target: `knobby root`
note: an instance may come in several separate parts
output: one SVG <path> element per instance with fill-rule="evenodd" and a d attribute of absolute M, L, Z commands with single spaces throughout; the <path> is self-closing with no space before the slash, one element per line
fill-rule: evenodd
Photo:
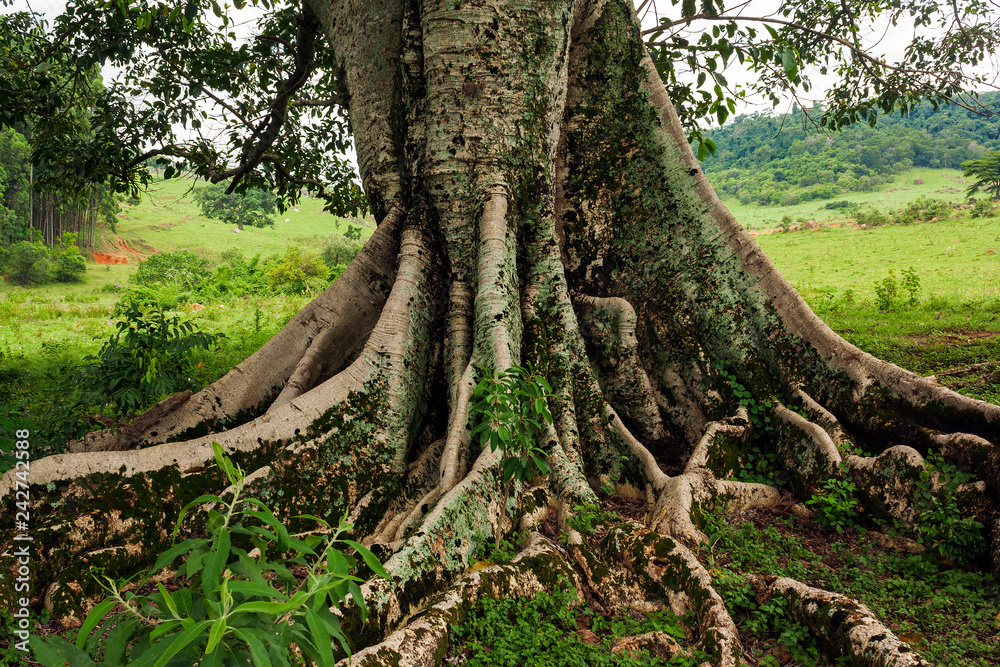
<path fill-rule="evenodd" d="M 777 578 L 772 581 L 767 577 L 752 575 L 751 581 L 761 605 L 778 594 L 791 602 L 793 612 L 800 621 L 807 625 L 827 648 L 847 657 L 861 660 L 866 664 L 888 667 L 930 667 L 930 663 L 922 659 L 917 653 L 882 624 L 866 606 L 843 595 L 811 587 L 790 578 Z"/>

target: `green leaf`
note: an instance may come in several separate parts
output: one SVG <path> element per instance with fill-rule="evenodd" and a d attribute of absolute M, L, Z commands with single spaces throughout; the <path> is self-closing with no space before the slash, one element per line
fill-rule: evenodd
<path fill-rule="evenodd" d="M 183 565 L 186 576 L 191 577 L 200 572 L 204 565 L 204 560 L 207 554 L 208 548 L 207 544 L 191 551 Z"/>
<path fill-rule="evenodd" d="M 345 539 L 342 541 L 352 547 L 359 553 L 366 564 L 375 574 L 385 579 L 389 579 L 389 575 L 377 558 L 371 551 L 356 541 Z"/>
<path fill-rule="evenodd" d="M 723 125 L 728 116 L 728 111 L 725 106 L 719 105 L 716 112 L 718 122 L 720 126 Z"/>
<path fill-rule="evenodd" d="M 155 663 L 154 667 L 164 667 L 170 660 L 175 655 L 197 640 L 200 634 L 210 625 L 211 621 L 205 620 L 190 627 L 177 635 L 173 641 Z"/>
<path fill-rule="evenodd" d="M 198 667 L 223 667 L 225 658 L 226 650 L 220 650 L 209 653 L 198 663 Z M 230 656 L 232 653 L 230 650 Z"/>
<path fill-rule="evenodd" d="M 221 616 L 213 623 L 209 633 L 208 642 L 205 650 L 206 654 L 211 654 L 215 649 L 225 634 L 226 628 L 226 616 Z"/>
<path fill-rule="evenodd" d="M 168 620 L 158 625 L 149 632 L 150 640 L 154 640 L 161 636 L 168 634 L 180 628 L 186 629 L 193 626 L 194 621 L 188 617 L 180 620 Z"/>
<path fill-rule="evenodd" d="M 275 598 L 282 602 L 287 600 L 287 596 L 280 591 L 268 585 L 264 584 L 237 580 L 229 582 L 228 586 L 231 591 L 235 593 L 239 593 L 246 596 L 258 596 L 269 600 Z"/>
<path fill-rule="evenodd" d="M 303 591 L 298 591 L 288 601 L 280 603 L 257 601 L 252 601 L 244 603 L 236 607 L 231 613 L 262 613 L 274 616 L 286 613 L 300 607 L 307 593 Z"/>
<path fill-rule="evenodd" d="M 103 665 L 113 666 L 121 664 L 125 650 L 132 641 L 133 633 L 140 625 L 138 619 L 132 618 L 126 618 L 113 627 L 101 644 L 103 651 Z"/>
<path fill-rule="evenodd" d="M 180 617 L 177 606 L 169 593 L 162 583 L 157 582 L 157 586 L 165 604 L 174 617 Z"/>
<path fill-rule="evenodd" d="M 782 65 L 786 74 L 790 80 L 794 80 L 797 76 L 797 67 L 798 69 L 797 58 L 794 49 L 789 47 L 782 50 L 781 55 L 782 61 Z"/>
<path fill-rule="evenodd" d="M 77 635 L 76 643 L 76 647 L 82 650 L 85 647 L 87 639 L 100 622 L 108 613 L 112 609 L 116 606 L 117 601 L 113 599 L 109 599 L 100 603 L 93 608 L 87 616 Z"/>
<path fill-rule="evenodd" d="M 277 546 L 280 552 L 288 550 L 288 539 L 289 537 L 287 529 L 270 511 L 264 511 L 248 510 L 243 513 L 254 517 L 273 528 L 277 534 Z"/>
<path fill-rule="evenodd" d="M 229 531 L 221 530 L 211 546 L 215 550 L 210 552 L 201 579 L 203 594 L 208 596 L 216 591 L 221 583 L 221 576 L 230 555 L 230 543 L 231 537 Z"/>
<path fill-rule="evenodd" d="M 224 472 L 231 484 L 236 484 L 239 478 L 236 470 L 230 458 L 226 456 L 223 447 L 217 442 L 213 440 L 212 445 L 213 452 L 217 463 Z"/>
<path fill-rule="evenodd" d="M 332 642 L 325 623 L 319 617 L 311 608 L 305 607 L 305 613 L 306 621 L 312 635 L 313 642 L 321 658 L 321 664 L 326 665 L 333 665 Z"/>
<path fill-rule="evenodd" d="M 549 473 L 550 468 L 546 461 L 542 459 L 536 455 L 532 454 L 531 458 L 539 472 L 543 475 Z"/>
<path fill-rule="evenodd" d="M 234 634 L 245 642 L 250 652 L 254 667 L 271 667 L 271 661 L 270 661 L 265 647 L 263 643 L 254 633 L 254 629 L 246 628 L 234 628 Z"/>
<path fill-rule="evenodd" d="M 173 563 L 177 556 L 209 542 L 206 538 L 191 538 L 177 544 L 160 554 L 149 573 L 154 573 Z"/>
<path fill-rule="evenodd" d="M 35 659 L 45 665 L 60 666 L 67 665 L 71 667 L 94 667 L 95 663 L 86 654 L 82 649 L 68 642 L 61 637 L 54 635 L 45 638 L 35 635 L 30 635 L 29 640 Z"/>

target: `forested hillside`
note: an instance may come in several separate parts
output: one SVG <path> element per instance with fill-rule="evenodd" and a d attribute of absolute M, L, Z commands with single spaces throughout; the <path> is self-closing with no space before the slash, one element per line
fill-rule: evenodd
<path fill-rule="evenodd" d="M 870 191 L 887 182 L 893 174 L 913 167 L 960 168 L 964 161 L 980 157 L 985 151 L 1000 148 L 1000 93 L 982 95 L 981 102 L 998 115 L 982 116 L 953 104 L 934 109 L 929 105 L 920 106 L 908 116 L 880 116 L 877 126 L 855 125 L 836 133 L 824 133 L 816 129 L 799 110 L 783 116 L 760 114 L 738 116 L 733 122 L 711 132 L 708 137 L 718 146 L 716 154 L 703 161 L 703 167 L 716 190 L 745 204 L 790 205 L 816 199 L 828 199 L 845 192 Z"/>

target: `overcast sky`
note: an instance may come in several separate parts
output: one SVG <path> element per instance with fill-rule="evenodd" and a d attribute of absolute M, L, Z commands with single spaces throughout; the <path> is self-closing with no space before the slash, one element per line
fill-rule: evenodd
<path fill-rule="evenodd" d="M 870 31 L 873 48 L 879 53 L 892 59 L 897 59 L 912 37 L 912 28 L 898 26 L 887 30 L 883 27 Z M 0 7 L 0 14 L 31 9 L 50 18 L 61 12 L 65 6 L 65 0 L 13 0 L 10 7 Z M 677 16 L 681 5 L 672 5 L 670 0 L 651 0 L 642 11 L 641 17 L 644 28 L 656 26 L 658 15 Z M 746 15 L 761 16 L 775 15 L 781 4 L 778 0 L 748 0 L 742 10 Z M 733 84 L 745 84 L 753 80 L 753 74 L 734 60 L 726 71 L 726 77 Z M 826 89 L 835 78 L 831 76 L 823 77 L 816 72 L 809 72 L 814 88 L 804 99 L 822 99 Z M 746 102 L 740 105 L 739 113 L 771 109 L 771 103 L 762 97 L 748 98 Z M 641 0 L 637 0 L 638 7 L 643 4 Z M 779 112 L 788 110 L 778 107 Z M 790 99 L 786 106 L 792 105 Z M 729 3 L 736 7 L 737 3 Z M 112 75 L 112 71 L 105 74 Z"/>

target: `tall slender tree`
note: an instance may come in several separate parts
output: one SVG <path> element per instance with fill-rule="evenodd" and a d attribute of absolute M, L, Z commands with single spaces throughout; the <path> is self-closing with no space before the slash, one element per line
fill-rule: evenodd
<path fill-rule="evenodd" d="M 35 545 L 28 593 L 17 593 L 10 573 L 0 583 L 0 600 L 26 596 L 68 623 L 78 622 L 95 589 L 86 573 L 95 566 L 122 575 L 145 565 L 166 546 L 179 507 L 200 494 L 225 490 L 210 444 L 216 440 L 251 476 L 250 489 L 283 516 L 351 514 L 357 537 L 380 553 L 392 578 L 370 582 L 362 589 L 373 611 L 364 625 L 351 623 L 356 664 L 431 664 L 469 599 L 485 591 L 530 595 L 563 573 L 590 586 L 605 604 L 671 598 L 691 610 L 713 665 L 740 662 L 739 632 L 691 548 L 704 539 L 697 510 L 730 510 L 777 502 L 777 487 L 731 480 L 762 449 L 775 455 L 798 497 L 807 497 L 824 479 L 852 477 L 868 510 L 913 523 L 912 492 L 930 450 L 977 471 L 982 481 L 965 495 L 994 535 L 999 474 L 1000 407 L 963 396 L 852 347 L 816 317 L 714 194 L 688 142 L 704 97 L 671 74 L 693 53 L 717 116 L 726 103 L 718 65 L 742 53 L 770 76 L 801 82 L 806 61 L 823 61 L 831 43 L 845 49 L 832 126 L 929 96 L 941 103 L 962 89 L 944 64 L 992 53 L 996 31 L 976 19 L 981 3 L 944 6 L 946 30 L 933 48 L 919 37 L 902 72 L 853 46 L 854 26 L 883 10 L 893 19 L 913 10 L 919 23 L 941 18 L 923 3 L 795 3 L 736 45 L 719 3 L 682 3 L 680 22 L 706 21 L 718 62 L 699 60 L 707 45 L 662 31 L 653 60 L 634 7 L 624 0 L 312 0 L 268 14 L 252 42 L 237 46 L 225 38 L 233 23 L 214 1 L 207 4 L 221 31 L 202 21 L 197 0 L 168 6 L 120 1 L 111 10 L 71 5 L 52 43 L 128 65 L 126 84 L 161 101 L 126 112 L 108 102 L 107 115 L 127 117 L 96 169 L 123 188 L 137 183 L 135 169 L 150 159 L 172 159 L 234 189 L 267 183 L 287 199 L 322 187 L 337 211 L 369 206 L 380 225 L 345 272 L 258 352 L 199 394 L 154 408 L 122 433 L 93 433 L 67 453 L 32 462 L 29 481 Z M 501 370 L 529 363 L 549 380 L 552 424 L 541 424 L 536 442 L 549 472 L 505 486 L 500 453 L 471 434 L 470 407 L 482 368 Z M 645 525 L 616 528 L 599 558 L 573 535 L 565 552 L 535 533 L 548 515 L 562 522 L 568 507 L 598 502 L 594 490 L 604 482 L 649 504 Z M 924 664 L 890 632 L 845 598 L 784 580 L 770 584 L 770 594 L 827 602 L 835 623 L 825 632 L 839 650 L 894 664 Z M 517 530 L 530 536 L 515 566 L 455 583 L 480 545 Z M 348 121 L 360 168 L 364 200 L 331 153 L 345 144 Z M 18 478 L 13 470 L 0 481 L 4 513 L 12 513 Z M 229 114 L 210 142 L 206 97 Z M 17 571 L 16 542 L 8 542 L 0 558 L 5 573 Z M 182 140 L 172 134 L 177 120 L 206 137 Z M 433 613 L 413 616 L 444 588 Z M 696 114 L 681 119 L 672 100 Z"/>

